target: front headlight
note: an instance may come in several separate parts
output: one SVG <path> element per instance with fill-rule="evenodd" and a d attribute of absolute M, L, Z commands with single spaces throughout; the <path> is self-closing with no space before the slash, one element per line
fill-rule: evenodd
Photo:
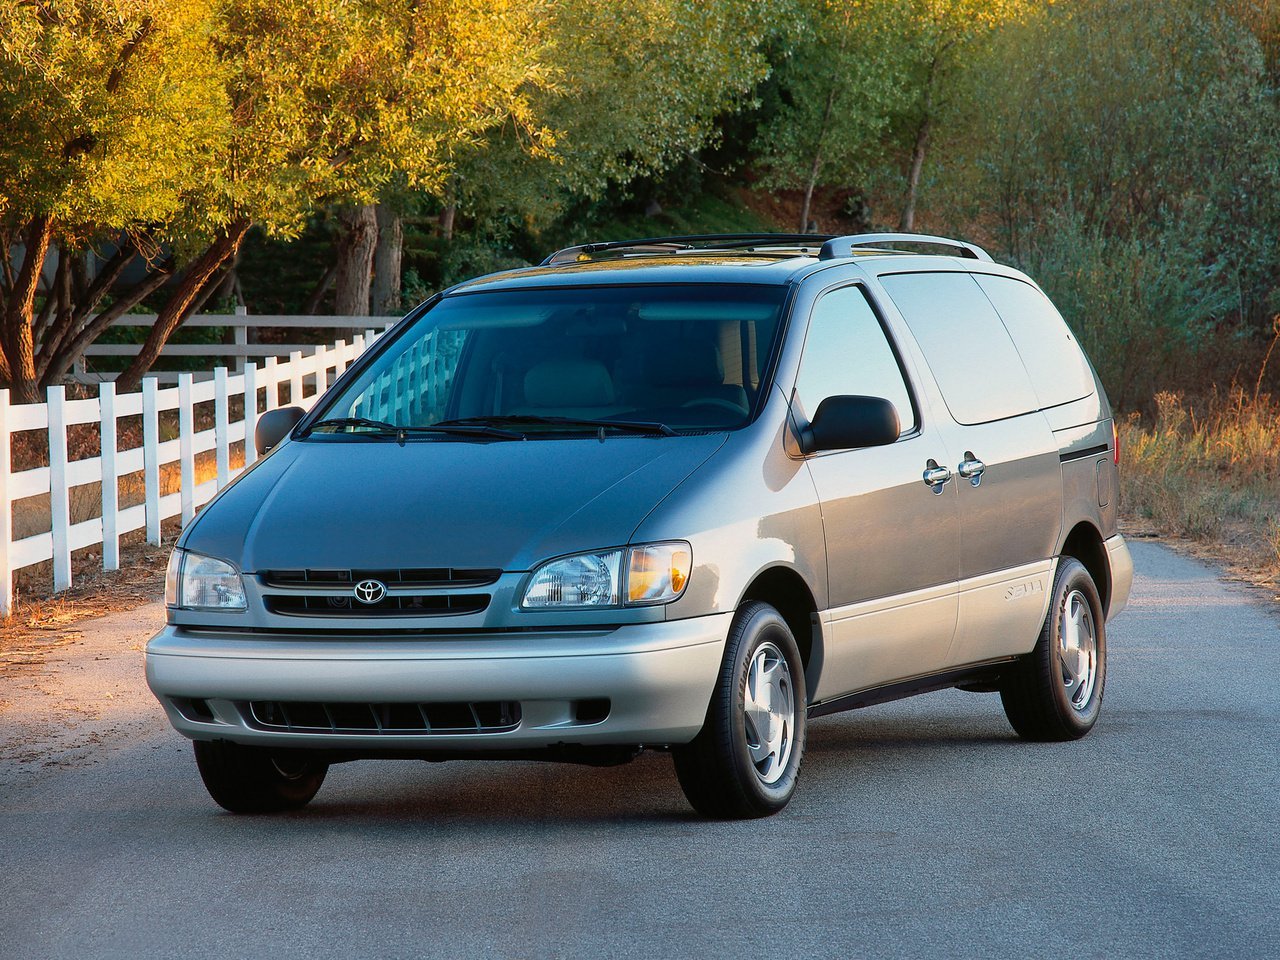
<path fill-rule="evenodd" d="M 166 575 L 166 604 L 185 608 L 230 611 L 241 611 L 247 608 L 246 596 L 240 574 L 233 565 L 224 561 L 175 548 L 170 560 Z"/>
<path fill-rule="evenodd" d="M 690 578 L 692 553 L 690 545 L 680 540 L 570 556 L 550 561 L 536 568 L 524 593 L 520 606 L 527 609 L 616 607 L 626 604 L 651 604 L 669 602 L 680 596 Z"/>

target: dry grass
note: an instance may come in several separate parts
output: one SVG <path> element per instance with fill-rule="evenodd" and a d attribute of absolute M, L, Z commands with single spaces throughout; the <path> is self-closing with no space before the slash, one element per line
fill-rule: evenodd
<path fill-rule="evenodd" d="M 1122 497 L 1125 513 L 1165 536 L 1180 537 L 1201 545 L 1206 553 L 1227 563 L 1238 576 L 1273 588 L 1280 584 L 1280 401 L 1237 388 L 1196 405 L 1187 402 L 1181 395 L 1167 392 L 1156 395 L 1157 414 L 1148 422 L 1136 416 L 1120 422 Z"/>

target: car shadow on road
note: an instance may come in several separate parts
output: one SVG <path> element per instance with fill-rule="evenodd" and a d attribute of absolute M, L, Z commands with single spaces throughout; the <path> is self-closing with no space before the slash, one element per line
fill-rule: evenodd
<path fill-rule="evenodd" d="M 399 824 L 410 830 L 451 830 L 462 828 L 507 832 L 514 828 L 634 824 L 644 826 L 705 823 L 685 802 L 669 757 L 663 751 L 648 751 L 627 765 L 599 768 L 561 763 L 462 760 L 427 764 L 411 761 L 361 761 L 335 766 L 317 798 L 304 810 L 274 819 L 308 830 L 320 825 L 339 832 Z M 916 785 L 923 767 L 949 779 L 977 761 L 988 764 L 1017 743 L 1003 721 L 971 723 L 938 713 L 915 717 L 837 717 L 815 723 L 810 730 L 799 801 L 833 790 L 868 792 Z"/>

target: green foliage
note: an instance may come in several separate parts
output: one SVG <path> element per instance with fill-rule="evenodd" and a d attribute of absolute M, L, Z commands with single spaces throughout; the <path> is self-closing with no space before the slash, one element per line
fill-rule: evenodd
<path fill-rule="evenodd" d="M 760 49 L 786 10 L 745 0 L 656 0 L 641 4 L 585 4 L 569 0 L 549 0 L 546 59 L 553 66 L 554 83 L 531 95 L 533 113 L 554 133 L 554 151 L 530 151 L 518 126 L 508 123 L 501 136 L 462 154 L 457 179 L 443 196 L 487 229 L 540 229 L 580 198 L 598 199 L 639 177 L 664 173 L 718 138 L 717 117 L 746 103 L 769 67 Z"/>
<path fill-rule="evenodd" d="M 135 229 L 142 225 L 173 220 L 184 210 L 188 188 L 230 143 L 232 123 L 225 87 L 229 69 L 215 54 L 211 37 L 220 20 L 215 0 L 60 0 L 56 3 L 8 3 L 0 4 L 0 193 L 0 224 L 13 228 L 40 214 L 52 215 L 76 241 L 102 230 Z"/>
<path fill-rule="evenodd" d="M 826 0 L 797 0 L 791 6 L 796 19 L 775 50 L 776 75 L 766 89 L 762 123 L 754 147 L 765 187 L 802 189 L 811 184 L 856 184 L 881 152 L 881 139 L 894 111 L 901 107 L 905 94 L 901 74 L 901 49 L 895 27 L 900 21 L 900 11 L 880 3 L 869 7 L 851 3 L 836 4 Z"/>

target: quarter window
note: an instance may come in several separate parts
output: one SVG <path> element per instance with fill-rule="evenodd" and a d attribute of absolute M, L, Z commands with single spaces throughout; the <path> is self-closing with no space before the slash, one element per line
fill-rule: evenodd
<path fill-rule="evenodd" d="M 1033 286 L 1016 279 L 987 275 L 975 276 L 976 281 L 999 313 L 1027 369 L 1042 407 L 1052 407 L 1092 395 L 1095 388 L 1092 372 L 1070 329 L 1049 300 Z"/>
<path fill-rule="evenodd" d="M 916 422 L 914 410 L 899 363 L 880 323 L 861 288 L 856 286 L 833 291 L 819 300 L 812 313 L 795 392 L 798 416 L 810 421 L 822 401 L 830 396 L 855 395 L 879 397 L 891 401 L 897 410 L 902 433 L 914 429 Z"/>

